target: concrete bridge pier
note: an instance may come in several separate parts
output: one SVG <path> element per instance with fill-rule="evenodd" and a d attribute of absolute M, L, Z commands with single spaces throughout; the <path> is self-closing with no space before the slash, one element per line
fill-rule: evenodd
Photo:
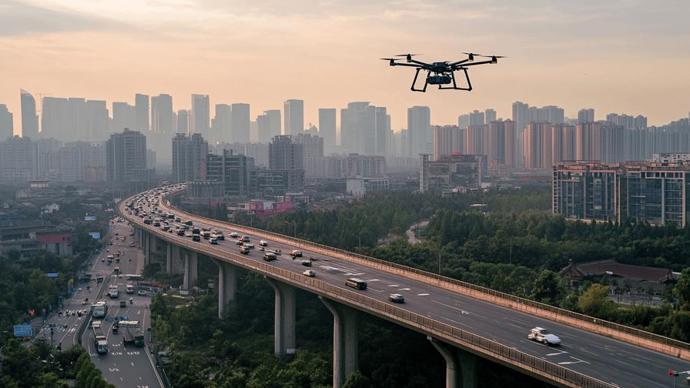
<path fill-rule="evenodd" d="M 275 318 L 274 335 L 274 352 L 276 356 L 291 355 L 295 353 L 296 349 L 295 318 L 296 313 L 295 294 L 295 289 L 288 285 L 276 281 L 270 278 L 265 278 L 275 291 L 275 310 L 274 314 Z"/>
<path fill-rule="evenodd" d="M 150 264 L 152 260 L 152 247 L 155 237 L 153 237 L 150 233 L 144 232 L 143 233 L 143 246 L 144 260 L 144 264 L 145 266 Z"/>
<path fill-rule="evenodd" d="M 198 255 L 196 252 L 184 250 L 183 252 L 184 260 L 184 268 L 183 281 L 182 290 L 190 290 L 197 283 L 198 275 Z"/>
<path fill-rule="evenodd" d="M 170 274 L 172 273 L 173 263 L 173 250 L 174 250 L 173 246 L 174 245 L 167 241 L 166 246 L 166 252 L 165 269 L 166 273 Z"/>
<path fill-rule="evenodd" d="M 343 305 L 337 303 L 319 296 L 319 298 L 332 314 L 334 319 L 333 328 L 333 388 L 341 388 L 349 376 L 358 370 L 358 344 L 357 321 L 357 311 L 347 306 Z"/>
<path fill-rule="evenodd" d="M 476 365 L 476 356 L 468 352 L 453 347 L 437 340 L 427 335 L 427 338 L 445 360 L 446 366 L 446 388 L 477 388 Z"/>
<path fill-rule="evenodd" d="M 229 264 L 219 260 L 215 261 L 218 266 L 219 272 L 218 279 L 218 317 L 222 320 L 227 305 L 235 300 L 237 287 L 237 271 L 235 267 Z"/>

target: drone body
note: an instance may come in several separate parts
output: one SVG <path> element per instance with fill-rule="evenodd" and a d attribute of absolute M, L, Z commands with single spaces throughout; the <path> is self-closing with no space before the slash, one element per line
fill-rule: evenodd
<path fill-rule="evenodd" d="M 466 53 L 469 58 L 454 62 L 447 61 L 427 63 L 413 59 L 414 54 L 402 54 L 395 56 L 405 58 L 405 62 L 398 58 L 380 58 L 388 61 L 390 66 L 404 66 L 416 68 L 415 76 L 412 83 L 411 90 L 418 92 L 425 92 L 428 85 L 438 85 L 438 89 L 447 89 L 471 91 L 472 87 L 468 72 L 468 67 L 473 66 L 487 64 L 494 64 L 498 63 L 498 58 L 504 58 L 501 56 L 488 56 L 472 53 Z M 454 75 L 456 71 L 461 71 L 465 74 L 466 86 L 458 86 Z M 420 71 L 426 71 L 424 87 L 418 88 L 416 86 Z M 475 57 L 484 57 L 490 59 L 481 61 L 475 61 Z"/>

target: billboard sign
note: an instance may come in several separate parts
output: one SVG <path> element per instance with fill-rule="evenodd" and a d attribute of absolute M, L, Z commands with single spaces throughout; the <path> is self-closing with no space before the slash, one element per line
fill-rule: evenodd
<path fill-rule="evenodd" d="M 29 324 L 19 324 L 13 326 L 14 332 L 14 336 L 19 338 L 20 337 L 31 337 L 33 334 L 32 326 Z"/>

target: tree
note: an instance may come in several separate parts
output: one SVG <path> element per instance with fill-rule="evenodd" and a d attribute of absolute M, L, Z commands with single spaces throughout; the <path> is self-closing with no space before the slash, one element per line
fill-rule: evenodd
<path fill-rule="evenodd" d="M 533 299 L 549 304 L 559 304 L 563 297 L 564 290 L 561 281 L 560 276 L 554 272 L 549 270 L 543 270 L 534 281 L 531 295 Z"/>
<path fill-rule="evenodd" d="M 613 308 L 613 302 L 607 299 L 609 287 L 599 284 L 593 284 L 579 297 L 577 306 L 582 313 L 599 317 L 606 318 Z"/>
<path fill-rule="evenodd" d="M 677 298 L 679 303 L 682 310 L 688 310 L 690 307 L 690 268 L 686 268 L 682 271 L 681 275 L 673 289 L 673 295 Z"/>
<path fill-rule="evenodd" d="M 372 387 L 370 380 L 360 372 L 356 371 L 348 377 L 343 386 L 343 388 L 368 388 Z"/>

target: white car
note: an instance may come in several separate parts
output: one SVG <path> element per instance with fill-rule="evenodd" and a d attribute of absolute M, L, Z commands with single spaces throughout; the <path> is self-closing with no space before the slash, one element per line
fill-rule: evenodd
<path fill-rule="evenodd" d="M 553 346 L 557 346 L 561 344 L 561 339 L 557 336 L 549 332 L 545 329 L 540 327 L 536 327 L 532 329 L 528 335 L 528 339 L 548 345 Z"/>
<path fill-rule="evenodd" d="M 259 245 L 264 247 L 268 245 L 268 242 L 264 240 L 260 240 L 259 243 Z"/>
<path fill-rule="evenodd" d="M 305 270 L 302 274 L 308 277 L 315 277 L 316 275 L 315 271 L 311 270 Z"/>

